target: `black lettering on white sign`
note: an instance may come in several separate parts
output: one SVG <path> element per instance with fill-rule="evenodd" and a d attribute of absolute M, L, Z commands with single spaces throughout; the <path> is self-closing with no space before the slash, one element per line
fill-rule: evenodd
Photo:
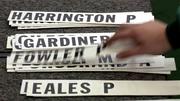
<path fill-rule="evenodd" d="M 180 86 L 180 81 L 144 81 L 132 80 L 134 81 L 120 80 L 26 80 L 27 83 L 28 81 L 27 92 L 23 92 L 28 96 L 45 97 L 50 96 L 48 97 L 67 96 L 123 96 L 121 95 L 128 96 L 150 96 L 161 95 L 165 96 L 174 95 L 180 95 L 180 89 L 179 84 Z M 21 90 L 22 91 L 25 89 L 22 85 Z"/>
<path fill-rule="evenodd" d="M 35 50 L 50 49 L 54 49 L 67 48 L 80 47 L 91 46 L 101 44 L 101 43 L 106 41 L 109 37 L 110 36 L 61 36 L 57 37 L 43 37 L 45 38 L 37 37 L 24 37 L 21 39 L 21 43 L 20 43 L 22 47 L 21 46 L 21 50 Z M 14 48 L 16 48 L 15 46 Z"/>
<path fill-rule="evenodd" d="M 114 84 L 113 83 L 105 82 L 104 85 L 104 93 L 108 93 L 109 90 L 114 88 Z"/>
<path fill-rule="evenodd" d="M 96 22 L 111 23 L 115 23 L 116 18 L 116 14 L 110 13 L 88 13 L 90 14 L 86 13 L 75 13 L 71 12 L 67 13 L 63 12 L 37 12 L 33 11 L 31 12 L 27 11 L 29 12 L 23 11 L 11 11 L 11 13 L 8 19 L 10 20 L 14 20 L 31 21 L 39 21 L 56 22 Z"/>
<path fill-rule="evenodd" d="M 113 26 L 111 25 L 116 25 L 130 23 L 142 23 L 153 20 L 154 18 L 151 12 L 129 12 L 103 13 L 89 13 L 85 12 L 80 13 L 76 12 L 46 12 L 28 11 L 11 11 L 11 12 L 8 19 L 10 21 L 15 21 L 38 22 L 36 23 L 43 22 L 47 22 L 47 23 L 51 22 L 56 23 L 58 22 L 63 23 L 68 23 L 66 24 L 64 25 L 62 24 L 62 26 L 71 27 L 75 26 L 80 27 L 79 25 L 70 25 L 71 24 L 93 24 L 89 26 L 103 24 L 100 26 L 108 25 Z M 43 26 L 39 24 L 40 25 L 32 25 L 26 26 L 27 23 L 23 25 L 18 27 L 25 28 L 42 27 L 43 29 Z M 59 26 L 60 28 L 60 25 Z"/>
<path fill-rule="evenodd" d="M 69 48 L 58 50 L 35 51 L 21 52 L 15 52 L 11 53 L 9 63 L 14 64 L 32 64 L 51 65 L 56 65 L 65 64 L 72 65 L 70 64 L 76 65 L 74 64 L 78 65 L 83 64 L 83 65 L 88 64 L 120 64 L 135 63 L 139 64 L 139 68 L 141 66 L 150 67 L 154 65 L 155 66 L 164 66 L 164 61 L 165 57 L 161 56 L 148 56 L 144 55 L 130 58 L 126 59 L 118 59 L 116 58 L 116 54 L 111 54 L 97 55 L 98 49 L 98 47 L 85 47 L 87 48 L 81 47 L 83 48 Z M 154 64 L 149 64 L 152 63 Z M 144 65 L 145 64 L 147 65 Z"/>

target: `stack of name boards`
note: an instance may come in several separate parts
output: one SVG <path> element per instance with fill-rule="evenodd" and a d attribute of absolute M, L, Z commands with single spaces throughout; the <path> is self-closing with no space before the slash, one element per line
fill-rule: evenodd
<path fill-rule="evenodd" d="M 166 58 L 161 55 L 144 55 L 136 56 L 126 59 L 116 59 L 116 53 L 124 50 L 133 47 L 131 40 L 120 41 L 113 46 L 104 49 L 102 43 L 112 36 L 113 36 L 114 32 L 107 32 L 105 33 L 29 33 L 17 34 L 8 36 L 7 41 L 7 48 L 12 50 L 11 54 L 7 58 L 7 72 L 56 72 L 79 71 L 83 72 L 88 71 L 96 71 L 100 72 L 107 71 L 116 71 L 131 72 L 148 73 L 165 74 L 169 74 L 176 69 L 174 58 Z M 108 96 L 131 95 L 133 96 L 138 95 L 180 95 L 179 81 L 127 81 L 105 80 L 23 80 L 22 82 L 20 94 L 24 94 L 27 96 L 41 97 L 66 96 Z M 10 25 L 19 29 L 30 29 L 53 28 L 82 27 L 118 27 L 122 24 L 137 24 L 142 23 L 153 20 L 154 18 L 150 12 L 146 12 L 138 11 L 140 12 L 108 13 L 90 13 L 68 12 L 50 12 L 28 11 L 11 11 L 8 20 Z"/>
<path fill-rule="evenodd" d="M 12 53 L 7 58 L 7 72 L 44 72 L 67 71 L 123 71 L 136 72 L 151 73 L 170 74 L 170 71 L 176 70 L 175 63 L 173 58 L 166 58 L 160 55 L 158 56 L 151 56 L 147 55 L 134 57 L 124 60 L 119 60 L 115 58 L 116 53 L 133 46 L 130 41 L 122 41 L 116 46 L 103 50 L 101 46 L 102 43 L 115 33 L 111 32 L 109 33 L 29 33 L 19 34 L 13 35 L 8 37 L 7 44 L 7 49 L 12 49 Z M 49 28 L 53 28 L 76 27 L 94 27 L 103 26 L 101 27 L 119 26 L 122 24 L 137 24 L 153 20 L 154 18 L 151 12 L 144 12 L 142 11 L 136 12 L 96 13 L 65 12 L 53 12 L 31 11 L 11 11 L 8 19 L 9 25 L 18 27 L 18 29 L 26 29 Z M 117 46 L 119 48 L 113 48 Z"/>
<path fill-rule="evenodd" d="M 12 49 L 11 55 L 7 57 L 7 72 L 27 72 L 62 71 L 124 71 L 131 71 L 138 72 L 155 73 L 170 74 L 170 71 L 176 70 L 174 60 L 171 58 L 166 59 L 162 56 L 144 56 L 136 57 L 126 60 L 120 61 L 115 58 L 115 54 L 111 54 L 114 48 L 110 48 L 110 52 L 106 51 L 102 56 L 96 56 L 98 52 L 102 51 L 96 44 L 100 44 L 108 38 L 112 36 L 115 33 L 51 33 L 33 33 L 25 34 L 17 34 L 13 36 L 8 36 L 7 48 Z M 28 11 L 11 11 L 8 19 L 10 26 L 16 26 L 20 29 L 42 28 L 73 27 L 81 27 L 114 26 L 118 26 L 122 24 L 135 24 L 150 21 L 154 19 L 152 13 L 148 12 L 138 11 L 140 12 L 106 13 L 90 13 L 68 12 L 50 12 Z M 121 41 L 122 45 L 120 45 L 121 49 L 130 47 L 128 42 L 122 42 Z M 170 60 L 172 62 L 166 62 Z M 71 54 L 67 53 L 71 52 Z"/>
<path fill-rule="evenodd" d="M 7 58 L 7 71 L 10 72 L 51 72 L 74 71 L 121 71 L 134 72 L 153 73 L 166 74 L 170 74 L 171 71 L 175 71 L 176 69 L 175 63 L 173 58 L 166 58 L 161 55 L 145 55 L 135 56 L 130 58 L 124 59 L 116 59 L 116 53 L 123 50 L 133 47 L 132 42 L 129 40 L 124 41 L 120 41 L 114 46 L 108 48 L 102 49 L 102 43 L 109 38 L 115 33 L 111 32 L 106 33 L 35 33 L 19 34 L 13 35 L 8 37 L 7 44 L 7 48 L 12 50 L 11 54 Z"/>

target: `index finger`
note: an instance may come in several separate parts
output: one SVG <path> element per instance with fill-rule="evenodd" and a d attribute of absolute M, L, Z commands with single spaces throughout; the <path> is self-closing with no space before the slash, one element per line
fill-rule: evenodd
<path fill-rule="evenodd" d="M 115 42 L 122 39 L 122 40 L 125 39 L 132 37 L 131 32 L 131 30 L 124 30 L 122 31 L 116 32 L 114 36 L 113 36 L 108 40 L 106 41 L 105 46 L 109 46 Z"/>

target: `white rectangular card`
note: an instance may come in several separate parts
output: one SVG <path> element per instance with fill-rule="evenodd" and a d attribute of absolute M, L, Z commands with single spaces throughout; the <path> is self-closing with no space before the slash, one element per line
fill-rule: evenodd
<path fill-rule="evenodd" d="M 50 49 L 70 48 L 77 47 L 91 46 L 95 45 L 100 44 L 103 42 L 101 41 L 106 41 L 107 39 L 113 35 L 114 35 L 114 32 L 108 32 L 106 33 L 49 33 L 51 34 L 45 33 L 39 33 L 33 34 L 29 33 L 25 34 L 16 34 L 15 37 L 14 44 L 12 45 L 13 49 L 13 51 L 19 51 L 26 50 L 24 51 L 33 50 L 47 50 L 47 48 Z M 19 47 L 21 48 L 18 48 Z"/>
<path fill-rule="evenodd" d="M 115 80 L 29 80 L 26 94 L 27 96 L 44 97 L 66 96 L 123 96 L 150 96 L 165 96 L 176 95 L 180 95 L 180 81 L 140 81 L 136 80 L 130 81 L 125 80 L 121 81 Z"/>
<path fill-rule="evenodd" d="M 30 21 L 47 22 L 58 22 L 75 23 L 90 23 L 107 24 L 118 24 L 135 23 L 141 23 L 147 21 L 153 20 L 154 18 L 151 13 L 137 12 L 131 12 L 113 13 L 94 13 L 70 12 L 48 12 L 30 11 L 11 11 L 8 20 L 11 21 L 27 21 L 32 22 Z"/>
<path fill-rule="evenodd" d="M 101 55 L 97 55 L 97 49 L 93 47 L 86 47 L 85 49 L 84 47 L 82 52 L 82 49 L 83 48 L 70 49 L 61 50 L 41 51 L 37 51 L 19 52 L 12 52 L 10 56 L 11 60 L 7 62 L 10 64 L 43 64 L 41 65 L 46 64 L 58 65 L 62 64 L 67 65 L 77 64 L 75 65 L 84 64 L 115 64 L 130 63 L 128 64 L 135 63 L 141 63 L 146 67 L 151 66 L 152 67 L 163 67 L 164 65 L 165 57 L 160 55 L 143 55 L 135 56 L 125 59 L 118 59 L 116 58 L 116 54 L 109 54 Z M 147 66 L 146 63 L 150 63 L 152 64 Z M 92 54 L 89 54 L 90 53 Z"/>
<path fill-rule="evenodd" d="M 131 72 L 148 73 L 165 74 L 170 74 L 170 71 L 175 71 L 176 69 L 175 61 L 174 58 L 166 58 L 165 61 L 165 67 L 160 68 L 156 67 L 158 68 L 145 67 L 147 68 L 137 67 L 136 68 L 136 64 L 127 65 L 123 64 L 115 65 L 117 64 L 109 65 L 79 65 L 75 66 L 61 65 L 58 66 L 54 65 L 22 65 L 17 65 L 7 64 L 7 71 L 10 72 L 67 72 L 72 71 L 76 72 L 81 71 L 81 72 L 92 71 L 96 71 L 100 72 L 107 71 L 111 72 L 112 71 L 116 72 L 120 71 Z"/>

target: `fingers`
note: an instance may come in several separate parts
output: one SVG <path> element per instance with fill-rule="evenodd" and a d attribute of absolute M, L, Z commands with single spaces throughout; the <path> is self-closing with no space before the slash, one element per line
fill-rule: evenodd
<path fill-rule="evenodd" d="M 115 42 L 122 39 L 130 38 L 131 37 L 131 33 L 130 30 L 126 30 L 124 31 L 118 32 L 108 40 L 107 40 L 105 44 L 107 45 L 105 46 L 109 46 Z"/>
<path fill-rule="evenodd" d="M 122 39 L 130 38 L 133 37 L 133 33 L 131 29 L 133 27 L 137 25 L 121 25 L 117 31 L 116 31 L 115 35 L 113 35 L 110 39 L 106 41 L 107 42 L 103 44 L 106 44 L 103 46 L 109 46 L 115 42 L 116 41 Z"/>
<path fill-rule="evenodd" d="M 117 58 L 121 58 L 121 59 L 130 57 L 135 55 L 142 54 L 143 54 L 143 51 L 140 46 L 136 46 L 135 48 L 131 49 L 130 49 L 126 51 L 121 52 L 116 55 Z"/>

